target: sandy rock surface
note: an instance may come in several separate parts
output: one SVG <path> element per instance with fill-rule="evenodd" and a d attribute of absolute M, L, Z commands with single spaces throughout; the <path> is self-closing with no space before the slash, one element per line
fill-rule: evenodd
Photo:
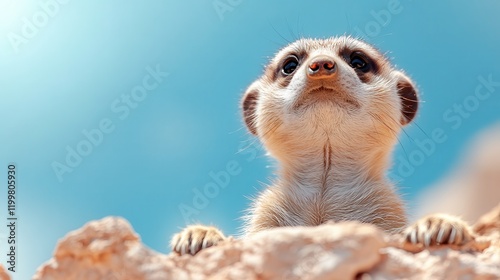
<path fill-rule="evenodd" d="M 262 232 L 244 240 L 231 240 L 205 250 L 194 256 L 163 255 L 144 246 L 128 222 L 122 218 L 110 217 L 88 223 L 84 227 L 70 233 L 59 242 L 53 258 L 39 268 L 33 279 L 60 280 L 129 279 L 323 279 L 500 279 L 500 205 L 485 216 L 474 226 L 478 236 L 477 241 L 459 248 L 437 247 L 427 250 L 404 245 L 400 236 L 389 236 L 372 225 L 349 222 L 335 224 L 331 223 L 316 227 L 278 228 Z"/>
<path fill-rule="evenodd" d="M 452 171 L 443 178 L 422 192 L 415 204 L 417 208 L 414 218 L 422 217 L 428 214 L 441 212 L 450 214 L 460 216 L 471 224 L 476 223 L 481 216 L 500 202 L 500 123 L 488 128 L 474 138 L 468 148 Z"/>

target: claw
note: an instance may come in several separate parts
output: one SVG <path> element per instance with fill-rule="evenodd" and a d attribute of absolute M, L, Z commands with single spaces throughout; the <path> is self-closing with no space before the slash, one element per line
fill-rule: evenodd
<path fill-rule="evenodd" d="M 181 255 L 183 255 L 187 253 L 187 245 L 185 242 L 181 247 Z"/>
<path fill-rule="evenodd" d="M 198 243 L 197 241 L 193 241 L 190 247 L 190 253 L 193 255 L 197 253 L 198 252 L 197 247 L 198 249 Z"/>
<path fill-rule="evenodd" d="M 181 244 L 180 240 L 178 240 L 174 250 L 177 252 L 180 252 L 181 248 Z"/>
<path fill-rule="evenodd" d="M 443 239 L 442 241 L 444 234 L 444 228 L 440 228 L 440 229 L 437 236 L 436 240 L 438 244 L 442 243 Z"/>
<path fill-rule="evenodd" d="M 416 230 L 413 230 L 410 234 L 410 239 L 412 244 L 417 244 L 417 234 Z"/>
<path fill-rule="evenodd" d="M 456 234 L 456 230 L 453 226 L 452 228 L 448 242 L 449 244 L 453 244 L 455 240 Z"/>
<path fill-rule="evenodd" d="M 431 242 L 431 234 L 428 232 L 426 232 L 424 236 L 424 245 L 425 247 L 429 247 Z"/>

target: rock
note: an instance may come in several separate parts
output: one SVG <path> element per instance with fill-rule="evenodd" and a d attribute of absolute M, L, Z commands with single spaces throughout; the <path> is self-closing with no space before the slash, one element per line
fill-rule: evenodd
<path fill-rule="evenodd" d="M 9 280 L 11 279 L 7 273 L 4 267 L 0 264 L 0 280 Z"/>
<path fill-rule="evenodd" d="M 482 217 L 478 223 L 473 227 L 478 236 L 477 240 L 461 247 L 452 249 L 447 246 L 441 246 L 426 250 L 413 254 L 407 251 L 399 249 L 403 246 L 394 242 L 389 246 L 381 250 L 381 253 L 385 255 L 386 259 L 382 262 L 372 271 L 368 272 L 372 279 L 483 279 L 500 279 L 500 205 Z"/>
<path fill-rule="evenodd" d="M 122 218 L 108 217 L 101 220 L 88 223 L 83 228 L 69 233 L 57 246 L 53 258 L 38 270 L 33 279 L 82 279 L 154 279 L 150 277 L 157 279 L 162 279 L 162 269 L 168 269 L 163 263 L 167 256 L 156 253 L 142 245 L 138 236 L 133 231 L 129 223 Z"/>
<path fill-rule="evenodd" d="M 121 218 L 111 217 L 88 223 L 81 229 L 71 232 L 59 242 L 53 258 L 39 268 L 33 279 L 59 280 L 126 279 L 285 279 L 453 279 L 461 278 L 470 279 L 500 279 L 500 205 L 494 212 L 484 216 L 475 227 L 479 236 L 479 243 L 452 249 L 444 246 L 434 248 L 415 253 L 404 250 L 401 235 L 388 236 L 372 225 L 353 222 L 331 223 L 315 227 L 278 228 L 261 232 L 243 240 L 228 240 L 215 247 L 204 250 L 195 256 L 164 255 L 153 251 L 144 246 L 127 221 Z"/>
<path fill-rule="evenodd" d="M 472 141 L 458 166 L 451 173 L 434 185 L 430 187 L 421 194 L 416 204 L 418 206 L 415 217 L 421 217 L 431 213 L 435 213 L 440 212 L 460 216 L 465 220 L 472 224 L 476 222 L 480 216 L 498 204 L 500 200 L 500 122 L 482 132 Z"/>
<path fill-rule="evenodd" d="M 496 237 L 500 237 L 500 204 L 498 204 L 493 210 L 486 214 L 482 216 L 479 220 L 474 226 L 474 231 L 484 236 L 484 235 L 491 236 L 494 238 Z"/>
<path fill-rule="evenodd" d="M 478 222 L 474 226 L 474 231 L 478 233 L 483 236 L 485 236 L 493 242 L 491 248 L 495 248 L 500 248 L 500 204 L 487 214 L 480 218 Z M 498 261 L 498 266 L 500 266 L 500 259 Z M 499 256 L 497 255 L 497 260 Z M 497 250 L 498 255 L 499 253 Z M 490 249 L 488 250 L 494 250 Z"/>

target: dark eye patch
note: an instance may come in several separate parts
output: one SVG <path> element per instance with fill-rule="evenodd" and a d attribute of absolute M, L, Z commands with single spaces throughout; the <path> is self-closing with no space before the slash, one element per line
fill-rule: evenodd
<path fill-rule="evenodd" d="M 299 52 L 292 52 L 284 56 L 283 57 L 280 62 L 277 66 L 275 70 L 278 74 L 281 74 L 281 76 L 292 76 L 296 69 L 300 67 L 301 63 L 307 58 L 307 54 L 304 50 Z"/>
<path fill-rule="evenodd" d="M 341 50 L 340 54 L 342 58 L 343 57 L 347 64 L 353 68 L 362 82 L 367 82 L 370 78 L 369 74 L 377 74 L 379 70 L 379 66 L 374 59 L 373 59 L 368 55 L 362 51 L 358 50 L 351 50 L 346 48 L 346 49 Z"/>
<path fill-rule="evenodd" d="M 278 82 L 282 87 L 286 87 L 290 82 L 294 74 L 301 65 L 301 62 L 307 59 L 307 55 L 306 51 L 300 51 L 298 52 L 291 52 L 283 56 L 283 57 L 278 63 L 274 64 L 270 64 L 267 66 L 265 76 L 270 77 L 272 82 Z"/>

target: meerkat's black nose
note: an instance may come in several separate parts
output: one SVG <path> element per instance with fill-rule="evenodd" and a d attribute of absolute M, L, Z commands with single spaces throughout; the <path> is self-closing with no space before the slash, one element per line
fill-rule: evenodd
<path fill-rule="evenodd" d="M 328 77 L 332 75 L 336 72 L 336 65 L 333 59 L 329 57 L 323 56 L 322 57 L 318 57 L 313 59 L 310 63 L 308 68 L 307 71 L 308 76 L 312 78 L 324 78 Z"/>

